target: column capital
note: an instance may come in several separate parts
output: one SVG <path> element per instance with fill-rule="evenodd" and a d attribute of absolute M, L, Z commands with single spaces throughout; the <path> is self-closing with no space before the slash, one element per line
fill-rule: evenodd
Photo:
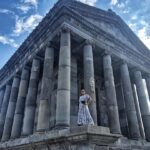
<path fill-rule="evenodd" d="M 46 47 L 53 47 L 53 42 L 52 41 L 48 41 L 46 44 Z"/>
<path fill-rule="evenodd" d="M 89 45 L 93 46 L 95 44 L 93 40 L 91 39 L 86 39 L 84 45 Z"/>
<path fill-rule="evenodd" d="M 127 64 L 127 61 L 123 59 L 120 61 L 121 66 L 123 64 Z"/>
<path fill-rule="evenodd" d="M 61 28 L 61 32 L 64 32 L 62 33 L 67 32 L 71 32 L 71 31 L 68 26 L 64 24 Z"/>
<path fill-rule="evenodd" d="M 146 73 L 143 73 L 143 78 L 146 79 L 150 79 L 150 74 Z"/>
<path fill-rule="evenodd" d="M 30 67 L 28 66 L 24 66 L 23 69 L 28 70 L 30 71 Z"/>
<path fill-rule="evenodd" d="M 34 56 L 36 57 L 32 58 L 40 61 L 41 61 L 45 60 L 41 57 L 37 55 Z"/>
<path fill-rule="evenodd" d="M 110 55 L 111 57 L 111 53 L 110 50 L 104 50 L 101 55 L 102 56 Z"/>
<path fill-rule="evenodd" d="M 14 77 L 15 78 L 19 78 L 20 79 L 21 78 L 19 74 L 15 74 Z"/>

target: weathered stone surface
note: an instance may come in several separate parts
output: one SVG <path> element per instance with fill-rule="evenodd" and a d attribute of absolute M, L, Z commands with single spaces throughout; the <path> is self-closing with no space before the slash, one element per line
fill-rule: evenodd
<path fill-rule="evenodd" d="M 16 106 L 17 96 L 18 98 L 18 93 L 20 82 L 20 78 L 16 76 L 17 77 L 14 77 L 12 86 L 11 91 L 9 102 L 7 111 L 6 118 L 4 126 L 3 134 L 2 139 L 2 141 L 8 140 L 10 138 L 12 127 L 13 120 Z"/>
<path fill-rule="evenodd" d="M 87 43 L 84 47 L 83 54 L 84 70 L 84 87 L 86 92 L 91 96 L 92 100 L 92 101 L 89 106 L 89 108 L 90 112 L 95 124 L 97 124 L 97 117 L 96 102 L 95 87 L 94 69 L 93 53 L 92 46 L 92 45 Z"/>
<path fill-rule="evenodd" d="M 33 148 L 33 146 L 35 150 L 41 149 L 40 150 L 48 148 L 56 150 L 61 150 L 65 148 L 69 149 L 67 150 L 72 150 L 73 147 L 74 149 L 75 150 L 85 150 L 89 149 L 90 150 L 94 150 L 96 144 L 100 146 L 101 148 L 105 145 L 113 144 L 120 136 L 121 135 L 111 134 L 110 133 L 108 128 L 95 126 L 94 125 L 94 129 L 93 126 L 84 126 L 82 127 L 76 127 L 60 130 L 53 130 L 48 132 L 42 133 L 38 133 L 34 134 L 29 137 L 22 138 L 5 142 L 0 144 L 0 149 L 4 149 L 10 150 L 8 149 L 19 150 L 17 149 L 21 150 Z"/>
<path fill-rule="evenodd" d="M 22 126 L 24 114 L 25 104 L 26 97 L 28 89 L 28 85 L 29 81 L 30 73 L 28 68 L 24 68 L 22 71 L 20 84 L 19 89 L 17 101 L 16 106 L 14 118 L 12 127 L 11 138 L 16 138 L 20 137 L 21 133 Z"/>
<path fill-rule="evenodd" d="M 149 100 L 150 98 L 150 77 L 149 76 L 145 78 L 146 83 L 147 87 L 148 94 L 149 96 Z"/>
<path fill-rule="evenodd" d="M 132 86 L 134 99 L 135 105 L 137 116 L 138 121 L 139 125 L 140 133 L 142 138 L 145 139 L 145 135 L 143 123 L 142 119 L 141 114 L 139 103 L 137 94 L 135 85 L 133 84 Z"/>
<path fill-rule="evenodd" d="M 121 133 L 120 128 L 119 118 L 118 111 L 117 101 L 116 97 L 116 93 L 114 81 L 113 71 L 111 61 L 111 56 L 109 55 L 104 55 L 103 59 L 104 71 L 104 75 L 105 85 L 107 100 L 108 112 L 109 124 L 111 133 Z"/>
<path fill-rule="evenodd" d="M 78 92 L 77 77 L 77 60 L 74 56 L 71 60 L 71 99 L 70 114 L 70 122 L 71 126 L 76 126 L 77 124 L 78 107 L 79 102 L 78 97 Z"/>
<path fill-rule="evenodd" d="M 127 115 L 128 122 L 129 128 L 130 137 L 134 139 L 136 139 L 140 138 L 139 124 L 138 123 L 136 112 L 134 100 L 133 95 L 131 84 L 130 77 L 127 64 L 125 63 L 124 62 L 121 66 L 121 77 L 123 89 L 125 103 Z"/>
<path fill-rule="evenodd" d="M 38 86 L 40 71 L 40 60 L 37 59 L 33 59 L 30 78 L 29 84 L 28 91 L 26 99 L 25 113 L 24 115 L 23 128 L 22 135 L 28 135 L 33 133 L 34 127 L 34 121 L 36 106 L 36 100 L 37 96 Z"/>
<path fill-rule="evenodd" d="M 70 126 L 70 100 L 71 86 L 70 88 L 71 80 L 71 41 L 70 32 L 66 31 L 62 31 L 61 34 L 60 45 L 59 62 L 58 80 L 57 100 L 56 111 L 56 126 Z"/>
<path fill-rule="evenodd" d="M 1 89 L 0 92 L 0 110 L 1 112 L 1 108 L 3 100 L 5 90 L 3 89 Z"/>
<path fill-rule="evenodd" d="M 48 130 L 49 128 L 49 121 L 50 117 L 49 119 L 50 111 L 50 100 L 52 92 L 52 79 L 53 73 L 54 57 L 54 48 L 50 47 L 47 47 L 45 51 L 44 65 L 43 70 L 42 82 L 41 89 L 41 93 L 39 107 L 38 117 L 37 126 L 37 131 L 41 131 Z"/>
<path fill-rule="evenodd" d="M 147 100 L 146 96 L 143 82 L 141 72 L 139 71 L 135 71 L 134 73 L 135 81 L 137 92 L 139 102 L 140 106 L 141 113 L 144 127 L 146 139 L 148 141 L 150 141 L 150 110 L 149 103 L 150 101 L 148 100 Z"/>
<path fill-rule="evenodd" d="M 49 117 L 50 119 L 49 123 L 50 129 L 54 128 L 56 123 L 56 108 L 57 96 L 57 92 L 55 89 L 52 93 L 52 95 L 50 101 L 50 113 Z"/>
<path fill-rule="evenodd" d="M 99 96 L 98 100 L 99 99 L 98 103 L 99 107 L 99 110 L 100 118 L 98 118 L 100 126 L 109 127 L 108 120 L 107 103 L 106 104 L 107 99 L 106 98 L 105 91 L 101 90 L 98 90 L 98 98 Z"/>
<path fill-rule="evenodd" d="M 125 137 L 129 137 L 129 129 L 128 125 L 127 116 L 125 108 L 125 104 L 124 99 L 122 85 L 120 81 L 119 81 L 116 86 L 117 103 L 118 104 L 119 118 L 121 130 L 122 135 L 127 136 Z"/>
<path fill-rule="evenodd" d="M 10 85 L 6 85 L 6 87 L 3 100 L 2 105 L 2 106 L 0 114 L 0 138 L 2 138 L 3 131 L 6 115 L 8 106 L 11 90 L 11 86 Z"/>

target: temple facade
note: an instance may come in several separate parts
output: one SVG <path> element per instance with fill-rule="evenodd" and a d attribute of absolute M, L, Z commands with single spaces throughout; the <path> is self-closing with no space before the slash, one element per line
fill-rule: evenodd
<path fill-rule="evenodd" d="M 111 10 L 105 11 L 82 3 L 75 0 L 59 0 L 56 4 L 27 38 L 0 71 L 0 150 L 90 150 L 150 150 L 150 56 L 150 52 L 147 48 L 116 13 Z M 93 102 L 88 106 L 95 125 L 83 126 L 77 126 L 78 109 L 80 92 L 83 87 L 91 97 Z"/>

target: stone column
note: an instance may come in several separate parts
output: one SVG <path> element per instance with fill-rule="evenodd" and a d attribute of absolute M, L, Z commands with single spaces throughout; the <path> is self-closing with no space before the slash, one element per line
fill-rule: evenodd
<path fill-rule="evenodd" d="M 95 87 L 94 69 L 93 53 L 92 46 L 90 43 L 91 42 L 86 41 L 86 45 L 84 46 L 83 53 L 84 70 L 84 86 L 86 93 L 90 95 L 92 99 L 92 101 L 90 105 L 89 106 L 90 112 L 95 124 L 97 124 L 97 117 L 96 102 Z"/>
<path fill-rule="evenodd" d="M 1 89 L 0 92 L 0 110 L 1 112 L 2 101 L 3 103 L 4 94 L 5 90 L 3 89 Z"/>
<path fill-rule="evenodd" d="M 150 99 L 150 76 L 148 76 L 145 78 L 147 89 L 149 97 L 149 101 Z"/>
<path fill-rule="evenodd" d="M 104 75 L 105 85 L 107 101 L 108 111 L 109 124 L 111 133 L 115 133 L 119 134 L 121 133 L 120 128 L 119 118 L 118 111 L 117 101 L 116 96 L 116 92 L 115 88 L 114 79 L 113 71 L 111 61 L 111 56 L 109 54 L 105 54 L 103 58 L 104 71 Z"/>
<path fill-rule="evenodd" d="M 128 67 L 126 63 L 123 63 L 121 66 L 121 77 L 123 89 L 125 103 L 127 116 L 128 123 L 129 127 L 130 137 L 134 139 L 139 139 L 140 137 L 139 125 L 138 122 L 136 112 L 134 101 L 134 99 L 132 89 L 130 78 Z"/>
<path fill-rule="evenodd" d="M 139 125 L 140 133 L 142 138 L 145 139 L 145 135 L 143 123 L 141 115 L 139 103 L 136 91 L 135 85 L 133 84 L 132 83 L 132 87 L 134 99 L 135 105 L 137 116 L 138 121 Z"/>
<path fill-rule="evenodd" d="M 65 127 L 70 126 L 70 94 L 71 88 L 70 90 L 71 78 L 71 43 L 70 32 L 66 30 L 63 30 L 61 33 L 60 45 L 59 62 L 58 80 L 57 98 L 56 113 L 56 127 Z"/>
<path fill-rule="evenodd" d="M 11 89 L 11 86 L 10 85 L 6 85 L 6 87 L 3 100 L 2 105 L 1 111 L 0 114 L 0 140 L 2 137 L 3 131 L 6 115 L 8 106 Z"/>
<path fill-rule="evenodd" d="M 17 101 L 16 106 L 14 118 L 12 127 L 11 138 L 16 138 L 20 137 L 21 133 L 23 119 L 24 115 L 24 111 L 25 103 L 28 87 L 29 77 L 30 75 L 29 70 L 28 68 L 24 68 L 22 71 L 20 84 L 19 89 Z"/>
<path fill-rule="evenodd" d="M 19 86 L 20 82 L 20 78 L 17 76 L 15 76 L 13 80 L 13 84 L 12 85 L 10 97 L 9 102 L 8 109 L 7 111 L 5 123 L 3 132 L 2 141 L 5 141 L 9 139 L 11 134 L 13 120 L 15 111 L 17 98 L 18 94 Z"/>
<path fill-rule="evenodd" d="M 141 113 L 144 127 L 146 139 L 148 141 L 150 141 L 150 108 L 149 101 L 146 97 L 145 89 L 144 88 L 144 84 L 142 78 L 141 72 L 139 71 L 135 71 L 134 74 L 136 87 L 137 89 L 137 93 L 139 101 Z"/>
<path fill-rule="evenodd" d="M 25 112 L 23 124 L 23 128 L 22 135 L 29 135 L 33 133 L 34 126 L 34 122 L 36 106 L 36 100 L 37 96 L 38 86 L 40 71 L 40 60 L 36 59 L 33 59 L 31 71 L 29 86 L 26 100 Z"/>
<path fill-rule="evenodd" d="M 77 66 L 77 61 L 76 57 L 72 56 L 71 59 L 71 101 L 70 114 L 71 112 L 70 116 L 70 120 L 71 126 L 73 126 L 77 124 L 77 120 L 78 108 L 78 88 L 77 73 L 77 69 L 78 71 Z"/>
<path fill-rule="evenodd" d="M 48 130 L 49 128 L 50 109 L 50 106 L 49 101 L 51 97 L 52 87 L 52 77 L 53 73 L 54 57 L 54 49 L 49 45 L 46 49 L 45 53 L 44 64 L 42 80 L 41 92 L 39 108 L 38 117 L 37 127 L 37 131 L 41 131 Z"/>

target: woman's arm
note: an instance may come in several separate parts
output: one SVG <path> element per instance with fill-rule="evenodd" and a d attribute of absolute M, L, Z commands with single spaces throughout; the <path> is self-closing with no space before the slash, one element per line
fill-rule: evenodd
<path fill-rule="evenodd" d="M 91 99 L 90 95 L 87 94 L 87 104 L 90 104 L 92 101 L 92 97 Z"/>

